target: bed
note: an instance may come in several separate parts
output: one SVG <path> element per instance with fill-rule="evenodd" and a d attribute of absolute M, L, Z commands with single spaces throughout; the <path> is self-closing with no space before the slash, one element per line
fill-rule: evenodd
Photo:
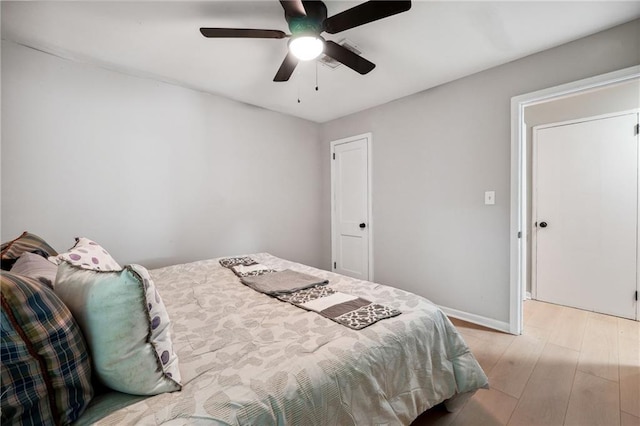
<path fill-rule="evenodd" d="M 326 279 L 335 290 L 384 304 L 403 312 L 398 316 L 382 320 L 360 330 L 353 330 L 319 315 L 255 291 L 242 284 L 237 276 L 214 259 L 166 267 L 150 271 L 172 321 L 172 337 L 182 376 L 183 390 L 149 397 L 131 396 L 116 392 L 108 392 L 95 397 L 76 424 L 199 424 L 242 425 L 408 425 L 423 412 L 442 401 L 452 411 L 478 389 L 488 387 L 487 378 L 461 337 L 444 313 L 426 299 L 392 287 L 354 279 L 278 258 L 266 253 L 247 255 L 276 270 L 290 269 Z"/>

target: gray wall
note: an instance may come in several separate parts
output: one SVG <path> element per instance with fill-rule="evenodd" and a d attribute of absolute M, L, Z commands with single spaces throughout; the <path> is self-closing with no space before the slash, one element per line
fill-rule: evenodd
<path fill-rule="evenodd" d="M 122 263 L 137 262 L 150 267 L 238 253 L 269 251 L 274 255 L 317 266 L 327 265 L 321 225 L 327 216 L 321 195 L 321 148 L 318 124 L 187 89 L 58 58 L 3 40 L 2 57 L 1 237 L 4 242 L 26 229 L 40 235 L 62 251 L 72 245 L 74 236 L 87 236 L 103 244 Z"/>
<path fill-rule="evenodd" d="M 321 128 L 327 154 L 332 140 L 371 131 L 373 135 L 373 200 L 375 281 L 393 285 L 427 297 L 437 304 L 504 322 L 509 320 L 510 138 L 510 99 L 514 96 L 640 64 L 640 19 L 621 26 L 368 110 L 326 123 Z M 330 162 L 328 154 L 324 163 L 324 202 L 328 206 L 330 194 Z M 496 190 L 496 205 L 484 206 L 483 200 L 485 190 Z M 330 219 L 327 215 L 325 248 L 330 251 Z"/>
<path fill-rule="evenodd" d="M 1 238 L 6 241 L 26 229 L 42 235 L 59 249 L 71 246 L 73 236 L 84 235 L 102 242 L 122 263 L 139 262 L 150 267 L 242 252 L 269 251 L 278 256 L 321 267 L 330 268 L 330 178 L 329 141 L 369 131 L 373 133 L 373 207 L 376 281 L 419 293 L 444 306 L 506 322 L 509 313 L 510 97 L 640 63 L 640 20 L 628 24 L 338 120 L 320 125 L 194 91 L 64 60 L 9 43 L 2 43 Z M 496 206 L 483 205 L 484 190 L 496 190 Z"/>

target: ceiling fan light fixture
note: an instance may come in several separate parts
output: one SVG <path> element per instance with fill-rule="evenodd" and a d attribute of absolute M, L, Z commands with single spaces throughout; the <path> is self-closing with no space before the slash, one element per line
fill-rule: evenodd
<path fill-rule="evenodd" d="M 313 60 L 323 53 L 324 47 L 324 42 L 322 38 L 314 35 L 302 35 L 291 39 L 289 43 L 289 50 L 298 60 L 304 61 Z"/>

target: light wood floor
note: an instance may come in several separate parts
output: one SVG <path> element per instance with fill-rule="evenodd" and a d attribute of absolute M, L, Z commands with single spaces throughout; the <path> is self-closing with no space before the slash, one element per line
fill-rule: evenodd
<path fill-rule="evenodd" d="M 515 336 L 494 331 L 458 320 L 452 319 L 489 378 L 491 390 L 480 390 L 457 413 L 447 413 L 442 406 L 437 406 L 420 416 L 411 426 L 442 425 L 477 425 L 481 426 L 504 425 L 563 425 L 640 426 L 640 323 L 619 318 L 536 301 L 525 301 L 524 306 L 524 335 Z"/>

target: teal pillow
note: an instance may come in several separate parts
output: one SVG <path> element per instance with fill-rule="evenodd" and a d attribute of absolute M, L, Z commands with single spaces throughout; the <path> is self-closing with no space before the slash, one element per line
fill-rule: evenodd
<path fill-rule="evenodd" d="M 64 261 L 59 265 L 54 291 L 70 309 L 83 331 L 92 355 L 95 375 L 108 387 L 121 392 L 137 395 L 153 395 L 181 389 L 177 355 L 173 351 L 170 333 L 170 321 L 164 305 L 147 270 L 140 265 L 129 265 L 120 271 L 101 271 L 84 269 Z"/>

